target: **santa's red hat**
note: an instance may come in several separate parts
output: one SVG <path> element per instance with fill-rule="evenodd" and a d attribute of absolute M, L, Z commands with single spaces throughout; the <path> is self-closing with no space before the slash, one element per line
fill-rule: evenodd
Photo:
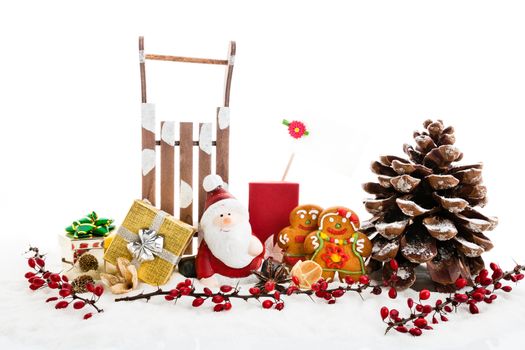
<path fill-rule="evenodd" d="M 205 210 L 211 206 L 219 201 L 226 199 L 232 199 L 236 198 L 224 188 L 224 183 L 222 179 L 219 175 L 209 175 L 204 178 L 203 183 L 203 189 L 207 192 L 207 196 L 205 204 Z"/>

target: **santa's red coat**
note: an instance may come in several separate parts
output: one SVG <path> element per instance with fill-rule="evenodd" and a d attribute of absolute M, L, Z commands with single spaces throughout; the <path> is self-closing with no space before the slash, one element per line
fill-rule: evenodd
<path fill-rule="evenodd" d="M 203 239 L 199 247 L 196 259 L 196 274 L 198 279 L 207 278 L 216 273 L 223 276 L 234 278 L 241 278 L 249 276 L 253 270 L 257 270 L 262 264 L 264 257 L 264 246 L 262 253 L 254 258 L 249 265 L 242 268 L 233 268 L 226 265 L 216 257 L 213 254 Z"/>

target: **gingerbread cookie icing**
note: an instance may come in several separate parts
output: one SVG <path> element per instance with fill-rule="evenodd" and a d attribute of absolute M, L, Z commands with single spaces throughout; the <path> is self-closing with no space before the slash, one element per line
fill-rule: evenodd
<path fill-rule="evenodd" d="M 318 229 L 318 223 L 319 215 L 323 209 L 316 205 L 300 205 L 292 210 L 289 217 L 290 225 L 282 230 L 279 234 L 277 240 L 277 244 L 283 251 L 283 262 L 289 266 L 293 266 L 296 262 L 305 260 L 309 257 L 305 253 L 304 248 L 304 244 L 306 237 L 309 233 Z"/>
<path fill-rule="evenodd" d="M 371 253 L 372 245 L 368 237 L 358 231 L 360 226 L 359 219 L 355 213 L 349 209 L 344 207 L 332 207 L 325 210 L 320 214 L 319 221 L 319 229 L 309 234 L 306 238 L 304 244 L 304 252 L 307 254 L 312 254 L 311 260 L 317 262 L 323 269 L 323 278 L 333 281 L 336 271 L 341 282 L 347 275 L 355 279 L 365 274 L 365 260 Z"/>

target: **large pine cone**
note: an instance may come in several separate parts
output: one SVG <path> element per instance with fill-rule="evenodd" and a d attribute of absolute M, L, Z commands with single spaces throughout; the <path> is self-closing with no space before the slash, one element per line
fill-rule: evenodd
<path fill-rule="evenodd" d="M 426 130 L 414 133 L 415 148 L 405 143 L 404 150 L 409 159 L 385 155 L 371 165 L 372 171 L 378 175 L 378 183 L 367 183 L 363 185 L 364 190 L 376 197 L 365 201 L 366 210 L 373 214 L 373 218 L 363 225 L 363 229 L 374 244 L 372 258 L 375 262 L 370 266 L 381 267 L 381 264 L 395 258 L 400 266 L 398 273 L 399 279 L 397 285 L 400 289 L 410 287 L 415 282 L 414 267 L 425 262 L 430 276 L 435 283 L 447 285 L 454 283 L 460 276 L 469 279 L 485 266 L 480 254 L 493 248 L 492 242 L 482 233 L 497 226 L 497 218 L 484 216 L 473 208 L 486 204 L 486 188 L 482 184 L 482 164 L 458 166 L 453 164 L 462 159 L 463 154 L 454 146 L 455 139 L 453 126 L 445 128 L 442 121 L 427 120 L 423 124 Z"/>

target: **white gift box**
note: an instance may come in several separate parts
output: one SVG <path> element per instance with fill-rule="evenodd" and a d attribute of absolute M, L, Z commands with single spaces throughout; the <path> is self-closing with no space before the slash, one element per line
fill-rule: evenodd
<path fill-rule="evenodd" d="M 80 275 L 85 274 L 91 275 L 95 279 L 99 279 L 99 272 L 101 272 L 105 263 L 103 258 L 104 252 L 104 241 L 105 237 L 96 237 L 85 239 L 79 239 L 71 237 L 66 234 L 60 234 L 58 236 L 61 252 L 61 258 L 64 269 L 63 273 L 70 278 L 74 278 Z M 86 254 L 87 253 L 92 255 L 97 259 L 99 267 L 97 271 L 93 271 L 84 272 L 79 269 L 77 262 L 81 255 Z"/>

